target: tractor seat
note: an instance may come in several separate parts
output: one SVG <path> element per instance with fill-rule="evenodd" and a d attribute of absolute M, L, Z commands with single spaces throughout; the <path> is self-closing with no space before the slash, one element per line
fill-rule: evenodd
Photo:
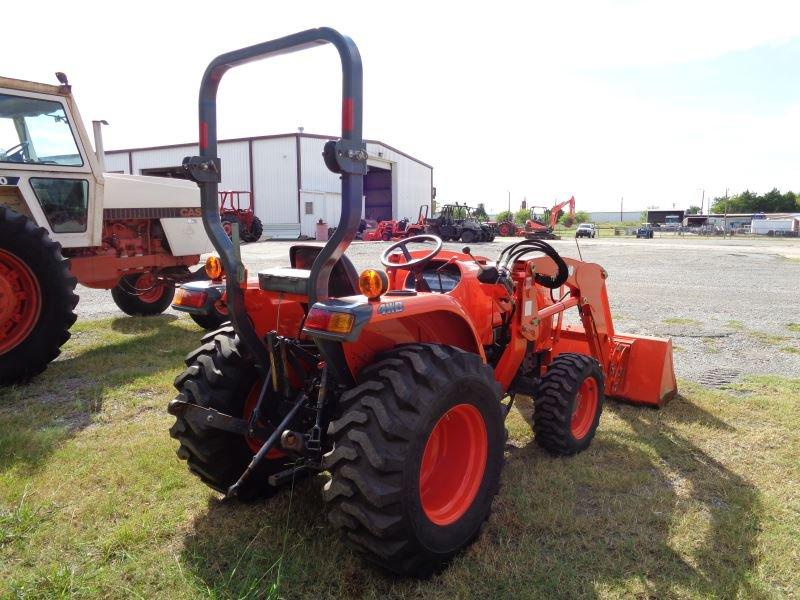
<path fill-rule="evenodd" d="M 275 267 L 262 270 L 258 272 L 260 290 L 307 295 L 311 266 L 322 249 L 322 246 L 302 245 L 298 244 L 291 247 L 289 252 L 290 262 L 290 267 Z M 336 263 L 331 272 L 329 282 L 329 295 L 334 298 L 352 296 L 358 294 L 358 275 L 355 268 L 346 256 L 342 256 Z"/>

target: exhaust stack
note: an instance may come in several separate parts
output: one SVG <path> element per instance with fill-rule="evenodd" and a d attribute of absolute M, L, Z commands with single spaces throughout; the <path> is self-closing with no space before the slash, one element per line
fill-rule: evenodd
<path fill-rule="evenodd" d="M 92 120 L 93 128 L 95 152 L 99 167 L 101 172 L 105 172 L 104 148 L 102 134 L 102 125 L 108 125 L 108 122 L 104 120 Z"/>

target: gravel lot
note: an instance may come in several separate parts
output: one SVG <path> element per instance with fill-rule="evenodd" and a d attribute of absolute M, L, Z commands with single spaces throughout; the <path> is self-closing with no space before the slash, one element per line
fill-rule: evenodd
<path fill-rule="evenodd" d="M 800 377 L 800 331 L 789 329 L 789 323 L 800 323 L 798 292 L 800 285 L 800 242 L 793 240 L 773 240 L 665 239 L 652 240 L 612 239 L 582 240 L 581 247 L 582 259 L 602 264 L 609 273 L 608 288 L 616 331 L 672 337 L 675 349 L 674 358 L 678 377 L 711 385 L 724 383 L 748 374 L 775 374 Z M 288 264 L 288 248 L 293 242 L 269 241 L 243 246 L 243 258 L 251 273 L 263 267 Z M 108 292 L 80 287 L 79 319 L 95 319 L 120 315 Z M 375 242 L 355 242 L 347 252 L 357 269 L 376 266 L 379 253 L 389 243 Z M 488 244 L 473 244 L 473 253 L 494 258 L 509 240 Z M 562 255 L 578 257 L 575 240 L 570 239 L 552 242 Z M 445 244 L 458 250 L 462 244 Z"/>

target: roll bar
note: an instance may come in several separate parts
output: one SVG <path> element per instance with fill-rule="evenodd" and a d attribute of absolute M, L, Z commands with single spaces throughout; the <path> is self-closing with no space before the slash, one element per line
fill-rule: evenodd
<path fill-rule="evenodd" d="M 363 190 L 363 178 L 367 170 L 367 151 L 362 136 L 363 83 L 361 58 L 355 43 L 349 38 L 330 28 L 319 28 L 304 31 L 281 38 L 222 54 L 210 62 L 203 76 L 199 94 L 199 156 L 184 158 L 183 168 L 201 188 L 201 204 L 204 227 L 223 264 L 227 277 L 227 302 L 232 322 L 240 338 L 253 354 L 258 365 L 266 371 L 269 364 L 267 352 L 245 311 L 243 289 L 244 270 L 236 251 L 221 225 L 218 202 L 218 187 L 221 180 L 221 163 L 217 153 L 217 122 L 216 99 L 218 87 L 224 74 L 233 67 L 330 43 L 338 50 L 342 67 L 342 137 L 325 145 L 324 160 L 329 169 L 342 175 L 342 210 L 337 228 L 316 259 L 311 269 L 308 287 L 309 305 L 328 298 L 328 283 L 331 270 L 354 238 L 360 221 Z"/>

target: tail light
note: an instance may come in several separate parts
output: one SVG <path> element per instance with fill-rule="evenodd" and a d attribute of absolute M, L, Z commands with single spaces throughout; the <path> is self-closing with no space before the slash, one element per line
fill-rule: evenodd
<path fill-rule="evenodd" d="M 304 325 L 305 329 L 321 331 L 338 334 L 348 334 L 352 331 L 355 321 L 354 315 L 347 313 L 329 311 L 317 308 L 312 308 L 309 312 Z"/>
<path fill-rule="evenodd" d="M 198 308 L 202 308 L 205 304 L 208 297 L 208 292 L 201 290 L 193 290 L 180 287 L 177 291 L 172 304 L 177 307 Z"/>

